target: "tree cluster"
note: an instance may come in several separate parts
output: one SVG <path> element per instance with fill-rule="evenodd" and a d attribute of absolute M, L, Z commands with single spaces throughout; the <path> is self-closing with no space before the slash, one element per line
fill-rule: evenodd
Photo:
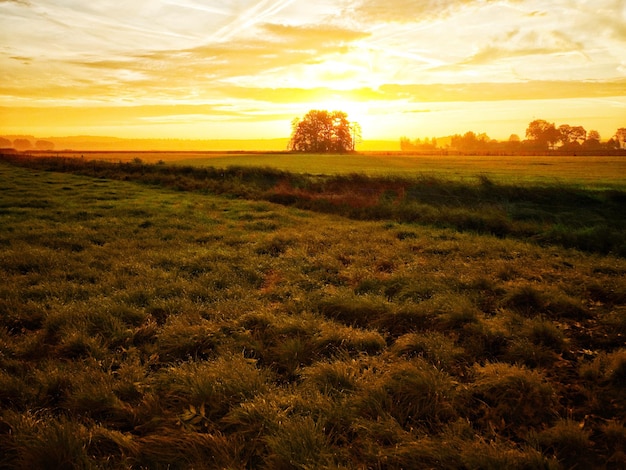
<path fill-rule="evenodd" d="M 0 137 L 0 148 L 9 149 L 14 149 L 20 151 L 26 151 L 35 149 L 38 150 L 48 150 L 46 151 L 54 150 L 54 143 L 49 141 L 43 140 L 38 140 L 33 143 L 30 139 L 24 138 L 17 138 L 12 141 L 4 137 Z"/>
<path fill-rule="evenodd" d="M 360 138 L 360 128 L 358 124 L 349 121 L 346 113 L 341 111 L 311 110 L 301 119 L 296 118 L 292 123 L 292 133 L 289 146 L 290 150 L 300 152 L 317 153 L 334 152 L 341 153 L 355 150 L 356 141 Z"/>
<path fill-rule="evenodd" d="M 400 140 L 401 151 L 429 151 L 436 150 L 438 147 L 437 139 L 433 136 L 432 139 L 426 138 L 423 141 L 419 138 L 412 142 L 408 137 L 401 137 Z"/>
<path fill-rule="evenodd" d="M 401 151 L 419 151 L 426 152 L 440 149 L 465 153 L 512 153 L 541 152 L 558 150 L 574 152 L 584 150 L 611 150 L 626 149 L 626 128 L 619 128 L 613 136 L 606 142 L 602 142 L 599 132 L 595 130 L 588 131 L 582 126 L 572 126 L 568 124 L 556 125 L 545 120 L 537 119 L 530 122 L 526 130 L 525 140 L 521 140 L 518 135 L 512 134 L 507 141 L 499 141 L 492 139 L 485 133 L 475 133 L 470 131 L 462 135 L 458 134 L 437 140 L 426 138 L 423 142 L 419 139 L 412 141 L 404 136 L 400 138 Z M 438 147 L 437 142 L 446 142 Z"/>
<path fill-rule="evenodd" d="M 553 150 L 557 149 L 574 151 L 581 148 L 590 149 L 598 149 L 603 148 L 612 150 L 626 148 L 626 128 L 619 128 L 616 132 L 606 143 L 602 144 L 600 140 L 600 135 L 598 131 L 594 130 L 587 131 L 583 126 L 571 126 L 568 124 L 563 124 L 556 127 L 555 124 L 538 118 L 530 123 L 526 131 L 526 137 L 529 145 L 539 150 Z"/>

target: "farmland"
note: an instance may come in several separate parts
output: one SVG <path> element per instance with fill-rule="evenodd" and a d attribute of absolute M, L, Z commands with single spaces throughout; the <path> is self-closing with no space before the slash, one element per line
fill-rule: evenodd
<path fill-rule="evenodd" d="M 6 158 L 0 162 L 0 343 L 0 466 L 14 468 L 132 468 L 450 468 L 623 468 L 625 464 L 626 368 L 626 274 L 624 166 L 620 158 L 516 160 L 475 157 L 459 162 L 390 156 L 323 157 L 315 163 L 303 156 L 222 155 L 161 164 Z"/>
<path fill-rule="evenodd" d="M 496 156 L 413 155 L 396 152 L 373 152 L 358 154 L 294 154 L 286 152 L 271 153 L 262 152 L 82 152 L 48 152 L 48 154 L 70 157 L 83 157 L 87 159 L 120 162 L 126 162 L 139 159 L 147 163 L 163 162 L 183 166 L 226 168 L 230 166 L 255 167 L 268 167 L 296 173 L 325 174 L 344 174 L 357 173 L 376 176 L 396 175 L 409 176 L 430 175 L 453 179 L 473 178 L 477 175 L 483 174 L 500 181 L 519 182 L 559 182 L 626 187 L 626 159 L 621 156 Z"/>

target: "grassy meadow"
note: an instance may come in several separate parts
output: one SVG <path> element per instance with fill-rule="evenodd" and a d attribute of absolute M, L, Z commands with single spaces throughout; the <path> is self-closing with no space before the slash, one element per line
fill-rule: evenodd
<path fill-rule="evenodd" d="M 626 189 L 626 159 L 619 156 L 496 156 L 416 155 L 393 152 L 369 152 L 353 154 L 295 154 L 287 152 L 97 152 L 60 152 L 51 154 L 69 157 L 84 157 L 88 159 L 116 162 L 128 162 L 138 158 L 147 163 L 163 162 L 179 166 L 227 168 L 232 166 L 247 167 L 269 167 L 287 172 L 330 175 L 358 173 L 373 176 L 433 176 L 453 180 L 471 179 L 480 174 L 501 182 L 520 183 L 562 183 L 619 188 Z"/>
<path fill-rule="evenodd" d="M 326 176 L 289 173 L 284 169 L 100 163 L 62 159 L 22 159 L 13 157 L 0 160 L 0 385 L 0 468 L 311 469 L 391 469 L 414 468 L 514 469 L 625 468 L 626 444 L 626 248 L 624 240 L 626 195 L 617 178 L 541 182 L 535 179 L 514 184 L 493 174 L 449 179 L 416 173 L 407 177 L 331 172 Z"/>

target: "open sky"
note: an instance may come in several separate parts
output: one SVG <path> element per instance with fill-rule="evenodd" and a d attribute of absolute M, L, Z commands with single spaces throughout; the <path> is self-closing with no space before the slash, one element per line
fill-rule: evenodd
<path fill-rule="evenodd" d="M 313 109 L 343 110 L 362 126 L 364 139 L 391 139 L 440 136 L 469 131 L 485 132 L 493 138 L 506 139 L 513 132 L 523 137 L 528 123 L 536 118 L 598 130 L 605 141 L 620 127 L 626 127 L 626 0 L 88 0 L 0 0 L 0 134 L 31 134 L 39 137 L 71 135 L 105 135 L 122 137 L 212 139 L 289 137 L 291 120 Z"/>

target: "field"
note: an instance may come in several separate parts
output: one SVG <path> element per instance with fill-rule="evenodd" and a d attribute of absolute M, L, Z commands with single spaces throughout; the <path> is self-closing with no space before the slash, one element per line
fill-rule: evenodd
<path fill-rule="evenodd" d="M 163 162 L 198 167 L 208 166 L 225 168 L 231 166 L 254 167 L 269 167 L 290 172 L 328 175 L 358 173 L 377 176 L 396 175 L 410 176 L 431 175 L 454 179 L 472 178 L 480 174 L 502 181 L 514 182 L 563 182 L 596 185 L 600 184 L 626 188 L 626 158 L 617 156 L 451 156 L 440 155 L 434 156 L 402 154 L 398 152 L 374 152 L 351 155 L 321 155 L 260 152 L 256 153 L 236 152 L 224 153 L 210 152 L 58 152 L 61 156 L 76 157 L 82 155 L 91 160 L 119 161 L 126 162 L 139 159 L 147 163 Z"/>
<path fill-rule="evenodd" d="M 392 172 L 372 168 L 371 176 L 351 174 L 348 160 L 314 175 L 287 172 L 278 158 L 278 170 L 252 168 L 242 157 L 237 168 L 151 164 L 8 158 L 0 161 L 0 408 L 0 468 L 136 468 L 399 469 L 403 468 L 496 469 L 625 468 L 626 446 L 626 248 L 624 239 L 626 198 L 622 162 L 597 161 L 598 178 L 586 175 L 580 162 L 551 162 L 572 173 L 527 172 L 491 162 L 478 172 L 455 165 L 427 174 L 416 167 L 403 179 L 396 175 L 402 157 L 394 157 Z M 364 160 L 352 160 L 363 174 Z"/>

